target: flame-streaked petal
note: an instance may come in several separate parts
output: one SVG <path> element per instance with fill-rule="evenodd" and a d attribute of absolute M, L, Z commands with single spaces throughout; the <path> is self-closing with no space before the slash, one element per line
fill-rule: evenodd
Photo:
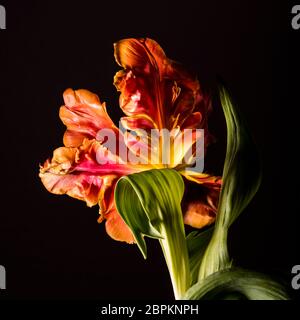
<path fill-rule="evenodd" d="M 141 39 L 125 39 L 115 43 L 114 48 L 115 58 L 118 64 L 124 68 L 115 75 L 114 84 L 121 93 L 120 98 L 120 106 L 128 117 L 138 115 L 146 115 L 152 119 L 156 128 L 162 128 L 171 129 L 179 125 L 181 129 L 188 128 L 200 128 L 207 129 L 207 113 L 210 107 L 210 101 L 203 95 L 198 81 L 196 77 L 188 72 L 178 63 L 167 58 L 162 48 L 155 41 L 148 38 Z M 146 126 L 141 128 L 148 128 L 148 123 L 144 123 Z"/>

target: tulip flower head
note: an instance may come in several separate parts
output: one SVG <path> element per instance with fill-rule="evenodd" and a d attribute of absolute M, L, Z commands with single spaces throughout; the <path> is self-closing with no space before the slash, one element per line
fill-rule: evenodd
<path fill-rule="evenodd" d="M 64 103 L 59 112 L 60 118 L 67 128 L 63 138 L 64 145 L 54 151 L 52 159 L 48 159 L 40 168 L 40 177 L 47 190 L 55 194 L 66 194 L 74 198 L 85 201 L 88 207 L 99 205 L 99 222 L 106 220 L 106 231 L 113 239 L 135 244 L 135 239 L 131 231 L 122 219 L 115 205 L 114 192 L 117 181 L 124 176 L 153 169 L 172 168 L 178 171 L 185 179 L 186 185 L 198 185 L 202 190 L 200 198 L 184 204 L 183 222 L 196 228 L 201 228 L 214 222 L 221 182 L 220 178 L 203 173 L 204 152 L 211 139 L 208 129 L 207 117 L 211 107 L 209 99 L 202 93 L 197 78 L 188 72 L 178 63 L 167 58 L 161 47 L 153 40 L 147 39 L 125 39 L 114 44 L 114 53 L 116 61 L 122 68 L 114 77 L 114 85 L 120 93 L 119 104 L 125 115 L 121 119 L 118 127 L 109 117 L 105 103 L 95 94 L 83 89 L 77 90 L 68 89 L 63 93 Z"/>

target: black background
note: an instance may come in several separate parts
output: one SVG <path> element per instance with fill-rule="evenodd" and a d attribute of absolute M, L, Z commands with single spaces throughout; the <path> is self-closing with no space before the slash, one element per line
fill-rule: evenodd
<path fill-rule="evenodd" d="M 185 1 L 176 3 L 172 1 L 146 2 L 121 1 L 68 2 L 38 1 L 0 1 L 7 9 L 7 30 L 0 30 L 0 64 L 1 152 L 0 264 L 5 266 L 7 271 L 7 290 L 1 291 L 0 295 L 10 298 L 32 298 L 171 299 L 172 290 L 166 267 L 158 244 L 152 240 L 147 241 L 149 248 L 148 260 L 144 261 L 137 247 L 113 241 L 105 234 L 104 224 L 97 224 L 97 208 L 88 209 L 84 203 L 64 196 L 55 196 L 45 190 L 38 177 L 38 165 L 51 155 L 54 148 L 62 145 L 62 137 L 65 129 L 58 116 L 58 110 L 62 103 L 62 93 L 67 88 L 85 88 L 98 94 L 102 101 L 106 101 L 110 115 L 116 122 L 122 114 L 118 106 L 118 94 L 112 84 L 113 74 L 119 69 L 113 58 L 113 43 L 120 39 L 130 37 L 150 37 L 159 42 L 169 57 L 196 71 L 205 91 L 212 94 L 214 110 L 210 118 L 210 130 L 218 141 L 208 149 L 205 168 L 210 172 L 221 175 L 226 139 L 225 123 L 217 96 L 216 76 L 220 75 L 225 80 L 249 123 L 263 159 L 264 173 L 261 188 L 251 204 L 232 227 L 229 240 L 230 253 L 235 263 L 240 266 L 269 273 L 290 282 L 292 266 L 300 263 L 297 245 L 299 238 L 295 221 L 299 211 L 296 183 L 297 161 L 287 161 L 288 155 L 295 155 L 297 125 L 292 125 L 296 108 L 297 82 L 291 80 L 291 73 L 296 73 L 297 48 L 293 46 L 300 38 L 300 31 L 290 30 L 291 7 L 272 1 Z"/>

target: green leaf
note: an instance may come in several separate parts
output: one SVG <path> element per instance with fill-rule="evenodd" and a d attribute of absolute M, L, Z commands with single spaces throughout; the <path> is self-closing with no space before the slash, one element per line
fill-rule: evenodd
<path fill-rule="evenodd" d="M 224 300 L 248 299 L 251 300 L 285 300 L 289 299 L 284 287 L 284 286 L 278 283 L 266 275 L 259 273 L 236 268 L 232 268 L 230 269 L 226 269 L 215 273 L 200 281 L 189 289 L 186 293 L 183 299 L 194 300 L 211 300 L 215 299 Z"/>
<path fill-rule="evenodd" d="M 199 267 L 208 244 L 212 236 L 213 228 L 206 229 L 208 230 L 197 232 L 199 231 L 194 231 L 189 233 L 186 239 L 187 241 L 188 250 L 190 266 L 191 280 L 191 284 L 195 284 L 198 281 Z"/>
<path fill-rule="evenodd" d="M 213 273 L 231 266 L 227 246 L 227 239 L 228 229 L 252 199 L 259 187 L 261 179 L 261 172 L 260 159 L 256 147 L 249 131 L 239 111 L 232 101 L 227 90 L 222 85 L 220 88 L 220 97 L 227 125 L 227 148 L 222 178 L 223 180 L 214 232 L 211 240 L 204 255 L 199 272 L 199 280 L 204 278 Z"/>
<path fill-rule="evenodd" d="M 180 174 L 174 170 L 170 169 L 155 169 L 122 177 L 117 183 L 115 191 L 115 201 L 117 209 L 121 216 L 132 232 L 139 248 L 145 259 L 147 255 L 147 247 L 143 236 L 159 239 L 167 264 L 170 274 L 176 299 L 180 299 L 190 285 L 190 279 L 187 246 L 185 239 L 185 233 L 181 208 L 181 201 L 184 190 L 184 183 Z"/>

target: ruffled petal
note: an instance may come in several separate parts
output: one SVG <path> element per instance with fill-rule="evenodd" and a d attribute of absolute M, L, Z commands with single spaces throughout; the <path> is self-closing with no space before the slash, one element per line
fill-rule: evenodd
<path fill-rule="evenodd" d="M 85 201 L 88 206 L 91 207 L 99 203 L 100 192 L 103 186 L 103 178 L 97 176 L 82 174 L 59 174 L 55 172 L 58 168 L 52 168 L 55 170 L 48 169 L 47 164 L 41 169 L 40 176 L 42 182 L 48 191 L 55 194 L 66 194 L 74 198 Z"/>
<path fill-rule="evenodd" d="M 135 172 L 133 168 L 121 163 L 119 159 L 102 146 L 98 141 L 85 139 L 83 143 L 79 148 L 63 147 L 56 149 L 51 160 L 47 160 L 44 165 L 40 167 L 40 177 L 47 190 L 55 194 L 66 194 L 77 199 L 86 201 L 88 206 L 92 206 L 99 203 L 104 212 L 109 205 L 104 202 L 105 198 L 105 192 L 109 190 L 114 180 L 123 175 Z M 103 161 L 106 156 L 106 163 Z M 103 164 L 99 164 L 100 159 Z"/>
<path fill-rule="evenodd" d="M 113 122 L 107 114 L 105 103 L 101 103 L 97 95 L 83 89 L 77 90 L 67 89 L 63 94 L 65 105 L 60 108 L 60 117 L 63 123 L 66 125 L 67 129 L 64 135 L 64 145 L 68 147 L 79 147 L 85 138 L 92 139 L 96 138 L 98 131 L 103 128 L 117 130 Z"/>

